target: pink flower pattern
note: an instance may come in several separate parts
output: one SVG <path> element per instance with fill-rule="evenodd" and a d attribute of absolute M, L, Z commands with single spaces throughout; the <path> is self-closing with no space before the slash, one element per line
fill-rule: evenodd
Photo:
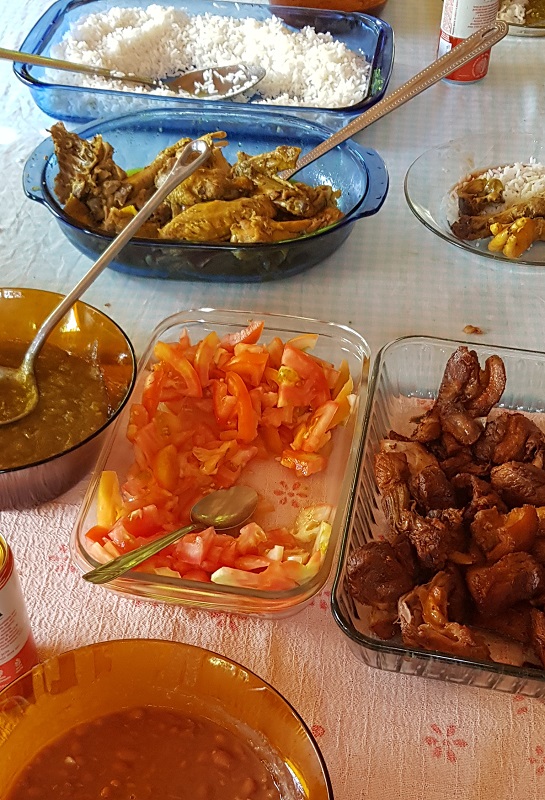
<path fill-rule="evenodd" d="M 290 505 L 294 508 L 298 508 L 301 506 L 301 502 L 308 498 L 308 489 L 299 481 L 295 481 L 291 484 L 285 480 L 281 480 L 279 483 L 278 488 L 274 490 L 274 494 L 278 499 L 278 505 Z"/>
<path fill-rule="evenodd" d="M 432 748 L 432 754 L 434 758 L 445 758 L 448 762 L 453 764 L 457 762 L 457 756 L 454 748 L 464 748 L 468 746 L 468 742 L 459 738 L 454 738 L 458 726 L 452 724 L 448 725 L 445 732 L 436 724 L 432 724 L 431 729 L 437 736 L 426 736 L 424 740 L 427 745 Z"/>
<path fill-rule="evenodd" d="M 221 628 L 228 628 L 232 633 L 237 633 L 240 627 L 240 619 L 226 612 L 210 611 L 210 615 L 215 621 L 216 627 Z"/>
<path fill-rule="evenodd" d="M 523 695 L 515 695 L 513 699 L 513 703 L 520 703 L 522 704 L 515 707 L 515 713 L 518 715 L 522 715 L 528 713 L 527 698 Z"/>
<path fill-rule="evenodd" d="M 52 571 L 58 574 L 67 571 L 71 573 L 76 573 L 76 568 L 70 561 L 69 547 L 63 543 L 55 553 L 50 553 L 48 556 L 48 561 L 50 562 Z"/>
<path fill-rule="evenodd" d="M 311 728 L 311 732 L 315 738 L 319 738 L 323 737 L 325 733 L 325 729 L 322 725 L 318 724 L 314 724 Z"/>
<path fill-rule="evenodd" d="M 529 757 L 529 763 L 536 766 L 536 775 L 541 776 L 545 774 L 545 750 L 543 746 L 537 745 L 534 750 L 535 755 Z"/>

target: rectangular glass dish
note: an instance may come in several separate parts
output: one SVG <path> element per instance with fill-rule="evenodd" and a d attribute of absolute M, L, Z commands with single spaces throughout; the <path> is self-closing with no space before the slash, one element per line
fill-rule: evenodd
<path fill-rule="evenodd" d="M 298 478 L 295 472 L 282 466 L 272 458 L 262 461 L 252 460 L 237 482 L 255 487 L 271 509 L 266 527 L 272 528 L 292 524 L 299 508 L 319 503 L 329 503 L 335 508 L 329 544 L 319 570 L 311 579 L 292 589 L 277 591 L 254 590 L 133 571 L 105 585 L 109 589 L 132 596 L 217 610 L 276 617 L 288 616 L 302 609 L 323 586 L 329 575 L 334 560 L 340 533 L 346 526 L 347 509 L 351 507 L 356 477 L 356 467 L 362 442 L 363 409 L 366 391 L 369 350 L 367 343 L 357 332 L 345 326 L 303 318 L 270 314 L 252 315 L 246 312 L 208 309 L 180 312 L 164 320 L 155 330 L 139 364 L 139 372 L 131 402 L 138 402 L 153 359 L 153 350 L 158 341 L 178 341 L 185 328 L 193 344 L 214 330 L 221 336 L 241 330 L 253 319 L 264 320 L 265 326 L 261 340 L 268 343 L 276 335 L 284 341 L 302 334 L 319 334 L 313 354 L 338 366 L 345 358 L 354 383 L 354 405 L 346 422 L 334 430 L 333 446 L 326 470 L 306 478 Z M 89 554 L 85 533 L 97 523 L 97 492 L 102 470 L 115 470 L 122 480 L 134 458 L 133 449 L 125 434 L 130 412 L 130 402 L 105 443 L 97 462 L 71 537 L 71 555 L 77 566 L 85 572 L 98 566 L 98 562 Z"/>
<path fill-rule="evenodd" d="M 196 15 L 207 13 L 237 19 L 249 18 L 262 23 L 274 16 L 281 18 L 289 30 L 294 31 L 311 25 L 318 33 L 330 33 L 334 39 L 366 59 L 370 68 L 365 94 L 359 103 L 338 109 L 326 109 L 249 103 L 245 105 L 263 111 L 283 111 L 320 122 L 334 128 L 340 128 L 349 117 L 370 107 L 384 96 L 392 71 L 394 54 L 394 42 L 392 28 L 385 21 L 359 13 L 348 13 L 318 9 L 275 6 L 247 3 L 215 2 L 208 0 L 170 0 L 164 5 Z M 40 109 L 53 118 L 71 122 L 86 122 L 104 116 L 166 106 L 175 109 L 216 109 L 220 111 L 233 107 L 233 101 L 178 99 L 160 95 L 144 96 L 140 93 L 86 88 L 68 84 L 60 71 L 54 83 L 49 80 L 45 68 L 16 63 L 14 67 L 15 74 L 27 86 Z M 88 14 L 106 11 L 114 7 L 145 9 L 150 4 L 149 0 L 57 0 L 36 23 L 20 46 L 21 51 L 47 56 L 51 55 L 51 48 L 60 43 L 72 24 Z"/>
<path fill-rule="evenodd" d="M 355 602 L 349 591 L 346 571 L 348 559 L 359 547 L 388 533 L 375 480 L 373 459 L 382 439 L 387 438 L 391 429 L 407 434 L 408 406 L 420 403 L 435 398 L 449 357 L 457 347 L 464 344 L 477 352 L 480 362 L 494 354 L 503 358 L 508 382 L 498 407 L 541 415 L 545 412 L 545 353 L 417 336 L 399 339 L 381 348 L 374 363 L 365 412 L 362 456 L 357 487 L 348 512 L 332 594 L 332 610 L 334 618 L 348 639 L 350 649 L 363 663 L 378 669 L 537 697 L 545 697 L 545 669 L 460 658 L 440 652 L 412 649 L 404 645 L 399 636 L 389 640 L 380 639 L 371 631 L 362 607 Z"/>

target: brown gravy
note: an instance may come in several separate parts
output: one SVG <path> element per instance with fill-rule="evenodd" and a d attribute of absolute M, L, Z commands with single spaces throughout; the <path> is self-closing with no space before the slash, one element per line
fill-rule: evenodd
<path fill-rule="evenodd" d="M 16 422 L 0 427 L 0 470 L 21 466 L 42 460 L 62 452 L 81 442 L 101 427 L 110 416 L 109 400 L 105 385 L 96 364 L 46 343 L 37 357 L 35 368 L 39 395 L 38 405 L 28 416 Z M 0 364 L 15 367 L 20 365 L 28 344 L 21 342 L 1 342 L 0 347 Z M 9 384 L 5 383 L 0 398 L 0 407 L 13 408 L 17 398 L 11 395 Z"/>
<path fill-rule="evenodd" d="M 111 800 L 280 800 L 281 796 L 271 774 L 257 753 L 241 736 L 208 719 L 160 707 L 145 706 L 103 716 L 71 730 L 39 752 L 17 777 L 5 800 L 100 800 L 104 798 Z"/>

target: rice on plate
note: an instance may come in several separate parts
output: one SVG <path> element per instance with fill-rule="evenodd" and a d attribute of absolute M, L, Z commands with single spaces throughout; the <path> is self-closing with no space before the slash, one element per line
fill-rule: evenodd
<path fill-rule="evenodd" d="M 235 19 L 210 13 L 191 15 L 173 7 L 151 5 L 146 8 L 112 8 L 108 11 L 90 14 L 73 23 L 61 42 L 51 48 L 51 56 L 71 61 L 157 78 L 181 74 L 190 70 L 227 65 L 239 62 L 255 63 L 265 68 L 267 74 L 259 84 L 259 97 L 254 102 L 275 105 L 328 108 L 341 108 L 359 103 L 365 98 L 372 66 L 361 56 L 327 33 L 317 33 L 310 25 L 292 33 L 276 15 L 263 22 L 250 18 Z M 175 96 L 173 92 L 165 88 L 151 90 L 132 84 L 125 84 L 101 78 L 67 73 L 65 82 L 79 86 Z M 256 90 L 252 90 L 234 99 L 246 103 Z"/>
<path fill-rule="evenodd" d="M 518 258 L 536 241 L 545 241 L 545 165 L 531 157 L 527 162 L 518 162 L 476 171 L 466 176 L 450 190 L 446 203 L 446 214 L 448 223 L 454 235 L 463 240 L 477 240 L 493 237 L 488 244 L 488 249 L 494 252 L 501 252 L 509 258 Z"/>

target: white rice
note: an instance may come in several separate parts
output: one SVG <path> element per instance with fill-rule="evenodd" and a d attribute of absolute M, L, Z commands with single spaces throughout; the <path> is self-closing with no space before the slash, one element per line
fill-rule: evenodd
<path fill-rule="evenodd" d="M 243 62 L 261 65 L 267 73 L 257 88 L 262 103 L 326 108 L 340 108 L 358 103 L 365 97 L 371 70 L 370 63 L 327 33 L 317 33 L 311 26 L 292 33 L 275 15 L 263 22 L 251 18 L 235 19 L 207 13 L 193 16 L 175 8 L 150 5 L 147 9 L 115 7 L 106 12 L 90 14 L 73 24 L 60 43 L 51 49 L 52 56 L 121 72 L 158 78 L 177 75 L 190 70 Z M 69 72 L 63 76 L 63 82 L 87 87 L 150 93 L 141 87 Z M 173 95 L 168 89 L 155 89 L 152 94 Z M 250 98 L 241 95 L 243 103 Z"/>
<path fill-rule="evenodd" d="M 498 14 L 498 19 L 502 20 L 508 23 L 522 25 L 525 23 L 526 13 L 526 9 L 529 4 L 530 0 L 502 0 Z"/>
<path fill-rule="evenodd" d="M 475 172 L 463 178 L 450 192 L 447 204 L 447 217 L 449 224 L 458 219 L 458 198 L 457 191 L 462 188 L 471 180 L 482 177 L 486 179 L 497 178 L 502 182 L 504 189 L 503 194 L 504 202 L 494 207 L 487 207 L 487 213 L 504 210 L 517 203 L 522 202 L 537 194 L 545 194 L 545 164 L 539 163 L 535 158 L 531 158 L 526 162 L 517 162 L 512 164 L 490 168 L 482 172 Z"/>

